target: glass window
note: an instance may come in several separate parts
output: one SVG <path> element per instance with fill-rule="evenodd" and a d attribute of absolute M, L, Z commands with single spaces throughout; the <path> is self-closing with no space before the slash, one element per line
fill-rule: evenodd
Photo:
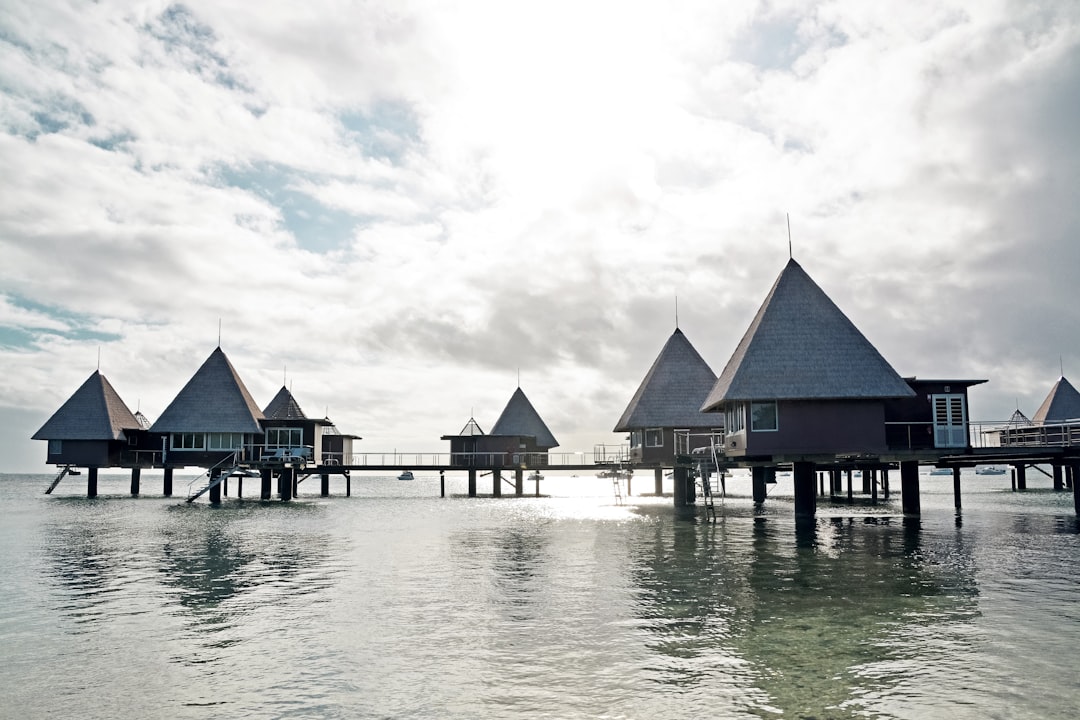
<path fill-rule="evenodd" d="M 58 455 L 62 453 L 62 440 L 54 440 L 48 440 L 48 455 Z"/>
<path fill-rule="evenodd" d="M 303 432 L 302 428 L 267 428 L 265 435 L 265 443 L 267 447 L 303 447 Z"/>
<path fill-rule="evenodd" d="M 243 435 L 238 433 L 208 433 L 208 448 L 213 450 L 224 449 L 236 449 L 241 447 L 243 443 Z"/>
<path fill-rule="evenodd" d="M 634 430 L 631 434 L 631 447 L 640 447 L 642 443 L 642 434 L 640 430 Z"/>
<path fill-rule="evenodd" d="M 775 401 L 768 401 L 764 402 L 755 402 L 751 403 L 751 430 L 756 432 L 769 431 L 776 431 L 778 427 L 777 405 Z"/>
<path fill-rule="evenodd" d="M 202 433 L 172 433 L 172 448 L 180 450 L 205 449 L 205 435 Z"/>
<path fill-rule="evenodd" d="M 663 446 L 663 433 L 662 429 L 645 429 L 645 443 L 647 447 L 659 447 Z"/>
<path fill-rule="evenodd" d="M 741 403 L 735 403 L 727 407 L 725 414 L 725 418 L 726 432 L 730 434 L 743 431 L 745 427 L 745 405 Z"/>

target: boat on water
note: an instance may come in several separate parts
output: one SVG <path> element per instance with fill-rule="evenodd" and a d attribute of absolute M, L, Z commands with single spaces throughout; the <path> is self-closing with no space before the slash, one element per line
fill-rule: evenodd
<path fill-rule="evenodd" d="M 406 470 L 398 475 L 397 480 L 414 480 L 414 475 L 411 470 Z"/>
<path fill-rule="evenodd" d="M 988 466 L 977 466 L 975 472 L 979 475 L 1002 475 L 1006 473 L 1006 469 L 1001 466 L 992 465 Z"/>
<path fill-rule="evenodd" d="M 528 480 L 532 482 L 542 480 L 544 476 L 538 471 L 534 471 L 528 476 Z"/>
<path fill-rule="evenodd" d="M 952 475 L 952 468 L 947 468 L 935 467 L 930 471 L 929 475 Z"/>

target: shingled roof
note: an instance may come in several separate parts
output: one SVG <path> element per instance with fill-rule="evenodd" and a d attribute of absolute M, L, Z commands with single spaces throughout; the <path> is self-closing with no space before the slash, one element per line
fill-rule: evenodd
<path fill-rule="evenodd" d="M 283 386 L 263 411 L 264 419 L 283 420 L 299 420 L 306 419 L 306 417 L 292 393 L 286 386 Z"/>
<path fill-rule="evenodd" d="M 126 440 L 124 431 L 142 429 L 139 421 L 122 400 L 109 382 L 99 371 L 95 371 L 31 438 L 37 440 Z"/>
<path fill-rule="evenodd" d="M 914 392 L 846 316 L 792 258 L 780 274 L 701 409 L 714 411 L 725 401 L 820 399 L 858 399 L 912 397 Z"/>
<path fill-rule="evenodd" d="M 1063 375 L 1055 384 L 1046 398 L 1035 414 L 1032 419 L 1035 424 L 1058 423 L 1063 421 L 1080 419 L 1080 394 Z"/>
<path fill-rule="evenodd" d="M 535 437 L 538 447 L 545 448 L 557 447 L 558 443 L 551 432 L 520 388 L 519 386 L 513 394 L 507 405 L 491 430 L 491 435 Z"/>
<path fill-rule="evenodd" d="M 717 415 L 700 412 L 701 404 L 716 383 L 716 375 L 696 350 L 680 329 L 676 329 L 664 346 L 614 428 L 614 432 L 625 432 L 635 428 L 692 428 L 715 427 L 720 421 Z"/>
<path fill-rule="evenodd" d="M 152 426 L 150 431 L 163 433 L 194 432 L 262 433 L 259 423 L 264 417 L 224 352 L 217 347 Z"/>

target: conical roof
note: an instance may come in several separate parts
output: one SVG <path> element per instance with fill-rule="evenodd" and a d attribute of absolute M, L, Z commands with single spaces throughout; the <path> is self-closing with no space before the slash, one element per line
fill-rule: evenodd
<path fill-rule="evenodd" d="M 707 414 L 700 411 L 703 401 L 716 383 L 716 375 L 696 350 L 680 329 L 676 329 L 662 349 L 615 427 L 613 432 L 625 432 L 635 428 L 661 427 L 674 428 L 699 428 L 716 426 L 719 421 L 715 414 Z"/>
<path fill-rule="evenodd" d="M 1062 421 L 1080 419 L 1080 394 L 1063 375 L 1055 384 L 1046 398 L 1032 419 L 1035 424 L 1057 423 Z"/>
<path fill-rule="evenodd" d="M 780 274 L 704 404 L 702 410 L 716 410 L 724 401 L 819 399 L 858 399 L 912 397 L 914 392 L 846 316 L 792 258 Z"/>
<path fill-rule="evenodd" d="M 1024 415 L 1024 413 L 1018 409 L 1016 409 L 1007 423 L 1009 427 L 1029 427 L 1033 425 L 1032 421 Z"/>
<path fill-rule="evenodd" d="M 217 347 L 152 426 L 150 431 L 167 433 L 190 432 L 262 433 L 259 423 L 264 417 L 223 351 Z"/>
<path fill-rule="evenodd" d="M 538 446 L 542 448 L 550 448 L 557 447 L 558 443 L 544 422 L 525 395 L 519 386 L 513 394 L 507 405 L 491 430 L 491 435 L 514 436 L 530 436 L 535 438 Z"/>
<path fill-rule="evenodd" d="M 283 386 L 263 411 L 264 419 L 283 420 L 300 420 L 307 418 L 298 404 L 290 390 L 287 387 Z"/>
<path fill-rule="evenodd" d="M 126 438 L 124 431 L 141 429 L 141 425 L 108 381 L 99 371 L 95 371 L 31 438 L 38 440 L 121 440 Z"/>

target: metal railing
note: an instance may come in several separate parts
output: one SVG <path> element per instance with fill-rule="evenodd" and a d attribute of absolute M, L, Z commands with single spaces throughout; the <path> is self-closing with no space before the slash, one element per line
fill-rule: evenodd
<path fill-rule="evenodd" d="M 992 448 L 1025 448 L 1058 447 L 1080 445 L 1080 420 L 1070 422 L 1054 424 L 1021 426 L 1007 421 L 975 421 L 960 425 L 945 426 L 926 421 L 918 422 L 886 422 L 886 441 L 889 449 L 944 449 L 969 447 L 973 449 Z"/>
<path fill-rule="evenodd" d="M 328 464 L 339 464 L 354 467 L 374 466 L 378 467 L 413 468 L 422 467 L 541 468 L 578 467 L 591 464 L 614 463 L 610 459 L 601 461 L 590 459 L 585 452 L 550 453 L 540 452 L 491 452 L 419 453 L 393 451 L 356 453 L 332 458 L 338 462 Z"/>

